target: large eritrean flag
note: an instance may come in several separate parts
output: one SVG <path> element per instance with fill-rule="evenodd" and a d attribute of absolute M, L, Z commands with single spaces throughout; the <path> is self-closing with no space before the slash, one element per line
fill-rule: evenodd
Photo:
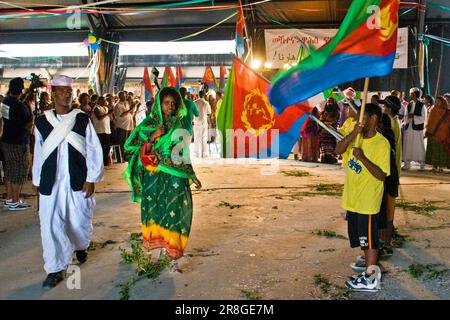
<path fill-rule="evenodd" d="M 275 113 L 273 106 L 269 103 L 266 93 L 269 87 L 270 82 L 256 73 L 248 67 L 240 59 L 235 58 L 230 74 L 228 78 L 223 99 L 218 115 L 217 126 L 222 135 L 222 156 L 230 158 L 241 158 L 245 157 L 266 158 L 278 157 L 287 158 L 299 136 L 311 109 L 309 102 L 303 102 L 289 107 L 280 115 Z"/>
<path fill-rule="evenodd" d="M 270 90 L 270 102 L 274 105 L 276 112 L 281 112 L 286 108 L 334 86 L 366 77 L 376 77 L 385 76 L 391 73 L 396 52 L 398 21 L 399 0 L 354 0 L 335 37 L 327 44 L 318 50 L 310 49 L 310 56 L 300 62 L 294 67 L 286 71 L 279 72 L 272 80 L 272 86 Z"/>

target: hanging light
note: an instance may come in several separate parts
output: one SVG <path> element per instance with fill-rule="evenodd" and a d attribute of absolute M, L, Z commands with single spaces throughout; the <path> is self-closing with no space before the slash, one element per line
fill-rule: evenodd
<path fill-rule="evenodd" d="M 264 64 L 264 68 L 267 69 L 271 69 L 272 67 L 272 62 L 266 61 Z"/>
<path fill-rule="evenodd" d="M 260 60 L 256 59 L 254 60 L 252 60 L 251 64 L 251 68 L 254 69 L 258 69 L 260 68 L 262 63 L 261 62 Z"/>

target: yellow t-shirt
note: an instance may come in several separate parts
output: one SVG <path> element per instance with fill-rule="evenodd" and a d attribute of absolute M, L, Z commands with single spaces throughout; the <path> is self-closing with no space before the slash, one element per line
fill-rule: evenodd
<path fill-rule="evenodd" d="M 401 127 L 400 122 L 397 116 L 393 118 L 391 118 L 391 126 L 394 133 L 396 145 L 395 151 L 396 153 L 396 164 L 398 172 L 399 178 L 401 173 L 402 152 L 402 144 Z"/>
<path fill-rule="evenodd" d="M 356 120 L 350 117 L 346 119 L 341 128 L 338 129 L 338 132 L 342 134 L 344 137 L 350 134 L 354 129 L 357 122 Z M 345 157 L 346 153 L 345 153 L 343 154 L 342 155 L 342 167 L 345 167 L 346 159 Z"/>
<path fill-rule="evenodd" d="M 357 122 L 356 120 L 350 117 L 346 119 L 341 128 L 338 129 L 338 132 L 342 134 L 344 137 L 350 134 L 354 129 Z"/>
<path fill-rule="evenodd" d="M 361 162 L 357 161 L 354 157 L 352 148 L 354 144 L 351 143 L 345 153 L 345 166 L 346 172 L 344 188 L 342 199 L 342 208 L 346 210 L 362 214 L 366 214 L 370 215 L 379 213 L 383 194 L 384 183 L 373 176 Z M 361 148 L 367 158 L 381 169 L 388 177 L 390 174 L 390 146 L 388 141 L 381 134 L 377 132 L 375 136 L 369 139 L 361 139 Z"/>

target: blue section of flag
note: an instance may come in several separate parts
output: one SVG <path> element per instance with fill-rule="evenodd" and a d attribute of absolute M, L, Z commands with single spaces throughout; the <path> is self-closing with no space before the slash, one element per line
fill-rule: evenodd
<path fill-rule="evenodd" d="M 243 37 L 239 36 L 236 32 L 236 38 L 237 52 L 239 57 L 243 57 L 243 56 L 245 52 L 245 48 L 244 41 Z"/>
<path fill-rule="evenodd" d="M 268 158 L 276 158 L 287 159 L 289 156 L 294 145 L 298 140 L 300 136 L 301 130 L 305 122 L 309 118 L 310 113 L 305 113 L 295 122 L 293 124 L 289 130 L 282 133 L 272 138 L 272 142 L 270 146 L 266 149 L 261 151 L 257 154 L 251 155 L 250 158 L 257 158 L 261 159 Z M 278 143 L 275 143 L 276 139 L 278 139 Z"/>
<path fill-rule="evenodd" d="M 365 77 L 379 77 L 391 74 L 395 56 L 395 52 L 385 56 L 378 56 L 347 54 L 335 54 L 329 57 L 328 61 L 320 68 L 316 69 L 308 69 L 295 72 L 285 78 L 278 80 L 270 89 L 269 95 L 271 104 L 274 106 L 276 112 L 280 114 L 288 107 L 301 101 L 305 101 L 311 97 L 325 90 L 346 82 L 350 82 Z"/>
<path fill-rule="evenodd" d="M 152 97 L 151 93 L 149 91 L 145 90 L 145 101 L 149 101 Z"/>

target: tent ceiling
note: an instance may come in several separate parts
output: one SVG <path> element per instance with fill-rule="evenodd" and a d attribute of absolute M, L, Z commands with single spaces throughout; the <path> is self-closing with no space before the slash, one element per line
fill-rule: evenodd
<path fill-rule="evenodd" d="M 70 30 L 66 28 L 67 16 L 58 16 L 46 18 L 16 18 L 0 22 L 0 43 L 61 42 L 81 41 L 90 29 L 106 30 L 119 33 L 122 41 L 168 41 L 201 30 L 214 24 L 233 13 L 234 9 L 225 10 L 195 11 L 156 11 L 143 14 L 131 15 L 117 15 L 99 14 L 81 17 L 81 30 Z M 294 26 L 337 26 L 342 20 L 352 0 L 272 0 L 274 1 L 253 6 L 253 10 L 246 10 L 247 19 L 253 21 L 253 28 L 281 28 L 273 20 Z M 33 9 L 50 9 L 96 2 L 92 0 L 12 0 L 11 3 Z M 195 40 L 225 40 L 232 39 L 236 19 L 232 18 L 225 23 L 195 38 Z M 146 6 L 180 2 L 167 0 L 121 0 L 114 3 L 99 5 L 104 8 L 127 8 L 138 9 Z M 426 15 L 427 21 L 437 21 L 443 23 L 450 23 L 450 12 L 432 6 L 428 6 Z M 402 16 L 401 23 L 415 23 L 417 19 L 417 14 L 415 10 Z M 16 9 L 1 2 L 0 7 L 0 16 L 8 14 L 6 10 Z M 228 5 L 238 3 L 233 0 L 215 0 L 215 5 Z M 435 4 L 448 5 L 448 0 L 432 0 Z M 189 6 L 211 6 L 211 1 Z M 306 12 L 302 9 L 321 9 L 318 11 Z M 251 3 L 259 0 L 243 0 L 243 3 Z"/>

